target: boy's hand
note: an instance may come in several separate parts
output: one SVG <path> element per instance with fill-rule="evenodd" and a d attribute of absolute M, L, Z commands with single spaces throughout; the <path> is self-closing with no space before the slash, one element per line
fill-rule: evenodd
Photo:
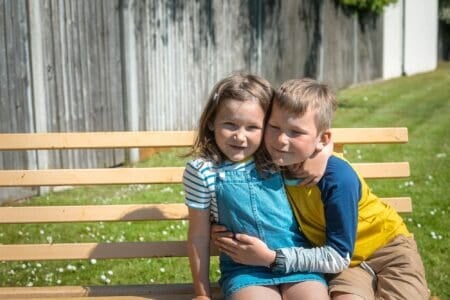
<path fill-rule="evenodd" d="M 196 296 L 196 297 L 191 300 L 208 300 L 212 299 L 208 296 Z"/>
<path fill-rule="evenodd" d="M 288 166 L 288 169 L 290 176 L 303 179 L 299 185 L 302 186 L 306 186 L 310 187 L 318 183 L 323 176 L 324 175 L 329 157 L 332 155 L 333 147 L 333 143 L 328 143 L 322 150 L 317 152 L 311 157 L 300 164 Z"/>
<path fill-rule="evenodd" d="M 245 234 L 236 234 L 234 238 L 226 237 L 220 237 L 215 239 L 215 243 L 218 247 L 220 251 L 231 257 L 235 262 L 247 265 L 260 266 L 264 266 L 269 267 L 275 259 L 276 252 L 269 249 L 265 243 L 259 239 Z"/>

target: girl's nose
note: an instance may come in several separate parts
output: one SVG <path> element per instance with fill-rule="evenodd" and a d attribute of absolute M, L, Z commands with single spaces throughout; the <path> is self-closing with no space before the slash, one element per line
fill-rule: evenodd
<path fill-rule="evenodd" d="M 240 131 L 237 132 L 235 136 L 235 140 L 239 142 L 241 142 L 245 141 L 245 134 L 244 132 L 240 130 Z"/>

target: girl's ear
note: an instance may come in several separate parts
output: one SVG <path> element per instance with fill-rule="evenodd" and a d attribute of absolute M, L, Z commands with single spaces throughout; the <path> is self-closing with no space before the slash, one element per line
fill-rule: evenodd
<path fill-rule="evenodd" d="M 318 143 L 316 145 L 316 150 L 319 151 L 320 151 L 326 146 L 330 143 L 331 139 L 331 130 L 329 129 L 327 130 L 326 130 L 320 134 Z"/>
<path fill-rule="evenodd" d="M 212 122 L 208 122 L 207 124 L 208 128 L 210 131 L 214 131 L 214 124 Z"/>

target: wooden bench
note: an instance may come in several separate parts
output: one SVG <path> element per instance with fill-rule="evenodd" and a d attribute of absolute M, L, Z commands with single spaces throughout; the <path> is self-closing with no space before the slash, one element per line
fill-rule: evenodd
<path fill-rule="evenodd" d="M 124 222 L 142 220 L 179 220 L 187 218 L 187 209 L 183 203 L 170 204 L 91 205 L 81 206 L 0 206 L 0 224 L 19 224 L 77 222 Z M 96 243 L 0 244 L 0 261 L 24 261 L 114 259 L 126 259 L 160 257 L 187 257 L 185 241 L 129 242 L 115 242 L 107 243 L 100 241 Z M 0 150 L 12 150 L 17 151 L 55 149 L 83 149 L 169 147 L 184 147 L 193 144 L 194 132 L 112 132 L 66 133 L 0 134 Z M 153 168 L 131 168 L 127 167 L 115 168 L 39 170 L 0 170 L 0 187 L 47 186 L 129 184 L 179 183 L 182 178 L 183 167 L 166 167 Z M 111 299 L 189 299 L 193 297 L 191 284 L 158 284 L 119 286 L 104 285 L 98 286 L 0 287 L 0 299 L 66 298 L 70 297 L 77 298 L 92 296 Z M 342 152 L 345 144 L 391 144 L 406 143 L 408 139 L 407 128 L 337 128 L 332 130 L 336 150 Z M 377 162 L 375 163 L 359 163 L 353 164 L 365 178 L 405 178 L 410 175 L 409 162 Z M 412 206 L 410 197 L 382 198 L 391 204 L 400 212 L 412 212 Z M 217 286 L 214 290 L 215 295 L 220 295 Z"/>

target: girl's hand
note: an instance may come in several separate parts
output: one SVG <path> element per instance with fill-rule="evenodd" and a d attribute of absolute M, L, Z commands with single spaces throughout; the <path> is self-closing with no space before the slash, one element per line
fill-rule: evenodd
<path fill-rule="evenodd" d="M 228 230 L 225 226 L 216 224 L 211 224 L 211 231 L 210 233 L 211 239 L 214 243 L 218 238 L 226 238 L 224 237 L 233 238 L 234 236 L 234 234 Z"/>
<path fill-rule="evenodd" d="M 226 237 L 216 238 L 215 243 L 218 247 L 220 251 L 231 257 L 235 262 L 247 265 L 260 266 L 264 266 L 269 267 L 275 259 L 276 252 L 269 249 L 265 243 L 259 239 L 245 234 L 236 234 L 234 238 Z"/>
<path fill-rule="evenodd" d="M 208 296 L 196 296 L 196 297 L 191 300 L 210 300 L 212 299 Z"/>

